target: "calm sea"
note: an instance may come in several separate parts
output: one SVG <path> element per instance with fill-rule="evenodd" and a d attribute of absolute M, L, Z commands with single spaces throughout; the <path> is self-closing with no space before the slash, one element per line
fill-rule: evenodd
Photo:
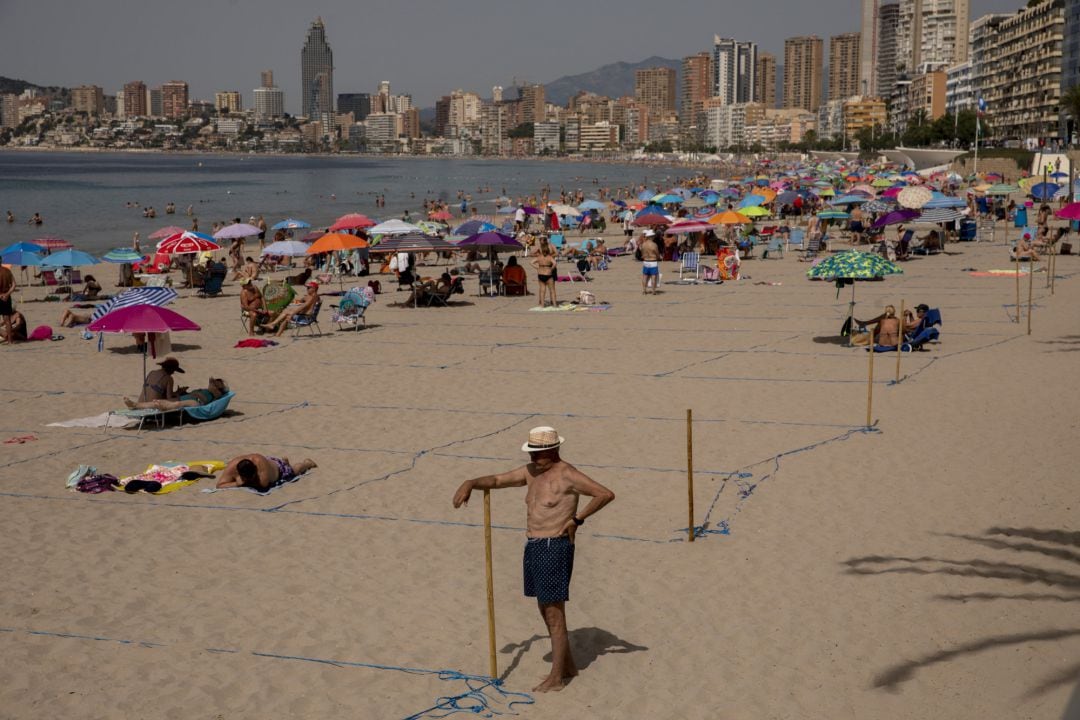
<path fill-rule="evenodd" d="M 144 249 L 151 246 L 146 236 L 166 225 L 191 226 L 186 211 L 190 205 L 202 231 L 209 231 L 214 221 L 263 215 L 269 226 L 287 217 L 301 218 L 316 227 L 328 225 L 345 212 L 361 212 L 376 220 L 400 217 L 407 208 L 414 219 L 421 219 L 424 197 L 446 199 L 457 215 L 459 190 L 470 194 L 479 214 L 494 214 L 496 197 L 504 193 L 513 198 L 537 193 L 546 184 L 556 197 L 560 189 L 585 191 L 586 196 L 596 196 L 598 186 L 617 187 L 641 184 L 665 190 L 677 176 L 690 174 L 685 168 L 632 165 L 532 161 L 488 161 L 461 159 L 393 159 L 352 157 L 101 153 L 62 153 L 10 151 L 0 153 L 0 247 L 46 235 L 63 237 L 78 248 L 95 254 L 130 244 L 133 233 L 139 231 Z M 42 214 L 44 225 L 33 227 L 26 223 L 35 212 Z M 151 205 L 157 210 L 157 219 L 144 219 L 143 208 Z M 386 208 L 375 207 L 376 194 L 385 196 Z M 1 221 L 10 209 L 17 219 L 13 224 Z M 172 201 L 177 214 L 165 215 L 165 206 Z"/>

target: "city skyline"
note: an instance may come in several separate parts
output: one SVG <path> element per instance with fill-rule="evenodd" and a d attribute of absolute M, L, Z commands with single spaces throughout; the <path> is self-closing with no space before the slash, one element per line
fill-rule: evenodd
<path fill-rule="evenodd" d="M 327 39 L 335 49 L 335 92 L 374 92 L 380 80 L 390 80 L 422 107 L 433 107 L 437 98 L 459 86 L 487 97 L 493 85 L 509 86 L 513 79 L 541 84 L 618 61 L 635 62 L 655 54 L 676 59 L 710 49 L 714 33 L 757 44 L 760 51 L 782 57 L 786 37 L 816 33 L 823 37 L 859 30 L 859 0 L 827 0 L 810 8 L 772 0 L 757 3 L 756 12 L 778 19 L 765 30 L 755 14 L 738 13 L 700 1 L 678 0 L 665 6 L 665 16 L 676 19 L 665 23 L 652 5 L 640 0 L 626 0 L 626 11 L 640 6 L 641 12 L 612 13 L 553 0 L 541 8 L 523 7 L 510 14 L 494 0 L 469 0 L 469 9 L 446 13 L 443 5 L 427 0 L 400 3 L 392 7 L 365 7 L 362 12 L 342 0 L 331 0 L 318 6 L 298 7 L 276 0 L 234 0 L 224 3 L 191 0 L 180 14 L 172 4 L 103 0 L 91 6 L 4 0 L 0 4 L 0 74 L 42 85 L 100 85 L 108 95 L 120 92 L 125 84 L 139 79 L 154 88 L 174 79 L 189 83 L 191 97 L 212 101 L 216 92 L 238 89 L 249 106 L 263 70 L 273 69 L 290 114 L 301 111 L 299 54 L 307 30 L 319 15 L 325 22 Z M 990 12 L 1015 12 L 1014 0 L 972 0 L 971 19 Z M 48 28 L 51 46 L 65 51 L 40 54 L 25 27 Z M 699 38 L 689 34 L 676 18 L 693 15 L 695 28 L 704 24 Z M 170 29 L 178 48 L 162 53 L 162 25 Z M 574 12 L 575 23 L 556 23 L 561 8 Z M 104 46 L 115 52 L 101 53 L 100 36 L 123 38 Z M 184 38 L 198 39 L 197 51 Z M 835 23 L 836 16 L 850 20 L 842 25 Z M 56 13 L 61 12 L 66 21 L 57 24 Z"/>

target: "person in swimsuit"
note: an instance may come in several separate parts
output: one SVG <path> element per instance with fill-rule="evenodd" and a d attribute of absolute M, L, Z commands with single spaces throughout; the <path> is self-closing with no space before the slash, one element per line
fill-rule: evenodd
<path fill-rule="evenodd" d="M 652 288 L 652 294 L 656 295 L 659 276 L 659 262 L 661 258 L 661 253 L 654 239 L 655 234 L 654 230 L 646 230 L 639 248 L 642 260 L 642 293 L 647 294 Z"/>
<path fill-rule="evenodd" d="M 183 393 L 176 400 L 164 399 L 159 399 L 137 402 L 124 398 L 125 405 L 130 409 L 154 409 L 162 411 L 178 410 L 184 407 L 194 407 L 206 405 L 222 397 L 229 392 L 228 384 L 222 379 L 218 378 L 209 378 L 208 387 L 189 390 Z"/>
<path fill-rule="evenodd" d="M 159 363 L 160 369 L 152 371 L 146 376 L 142 390 L 138 399 L 139 403 L 157 400 L 176 400 L 182 391 L 175 388 L 173 376 L 176 373 L 184 373 L 177 359 L 173 357 L 168 357 Z"/>
<path fill-rule="evenodd" d="M 537 254 L 529 263 L 536 269 L 539 289 L 538 296 L 539 307 L 545 307 L 545 298 L 549 293 L 553 307 L 557 305 L 556 291 L 557 265 L 555 254 L 546 237 L 541 237 Z"/>
<path fill-rule="evenodd" d="M 318 466 L 310 459 L 306 459 L 294 466 L 287 457 L 279 458 L 252 453 L 235 457 L 228 462 L 217 482 L 217 488 L 242 487 L 250 487 L 257 490 L 264 491 L 293 480 Z"/>
<path fill-rule="evenodd" d="M 560 691 L 578 672 L 569 645 L 564 605 L 569 600 L 569 585 L 573 568 L 576 532 L 586 519 L 614 500 L 614 493 L 561 459 L 559 449 L 564 440 L 553 427 L 532 428 L 522 450 L 529 453 L 530 462 L 509 472 L 467 480 L 456 490 L 452 502 L 456 509 L 467 503 L 474 489 L 487 490 L 526 486 L 527 536 L 523 559 L 524 595 L 535 598 L 552 642 L 552 667 L 550 672 L 533 691 Z M 581 496 L 591 498 L 584 510 L 577 509 Z"/>

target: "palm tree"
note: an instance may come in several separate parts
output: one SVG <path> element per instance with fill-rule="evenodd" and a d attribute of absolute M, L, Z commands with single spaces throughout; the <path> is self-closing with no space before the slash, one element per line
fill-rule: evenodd
<path fill-rule="evenodd" d="M 1072 131 L 1076 129 L 1079 122 L 1080 124 L 1080 85 L 1074 85 L 1065 92 L 1061 99 L 1061 107 L 1067 114 L 1071 120 L 1071 127 L 1066 139 L 1070 140 L 1072 136 Z"/>

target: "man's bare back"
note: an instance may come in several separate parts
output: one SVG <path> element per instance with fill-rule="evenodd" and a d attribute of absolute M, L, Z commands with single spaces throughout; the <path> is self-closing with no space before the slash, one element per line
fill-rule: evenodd
<path fill-rule="evenodd" d="M 657 244 L 651 238 L 647 237 L 641 244 L 640 249 L 643 261 L 652 262 L 659 261 L 661 258 L 660 252 Z"/>

